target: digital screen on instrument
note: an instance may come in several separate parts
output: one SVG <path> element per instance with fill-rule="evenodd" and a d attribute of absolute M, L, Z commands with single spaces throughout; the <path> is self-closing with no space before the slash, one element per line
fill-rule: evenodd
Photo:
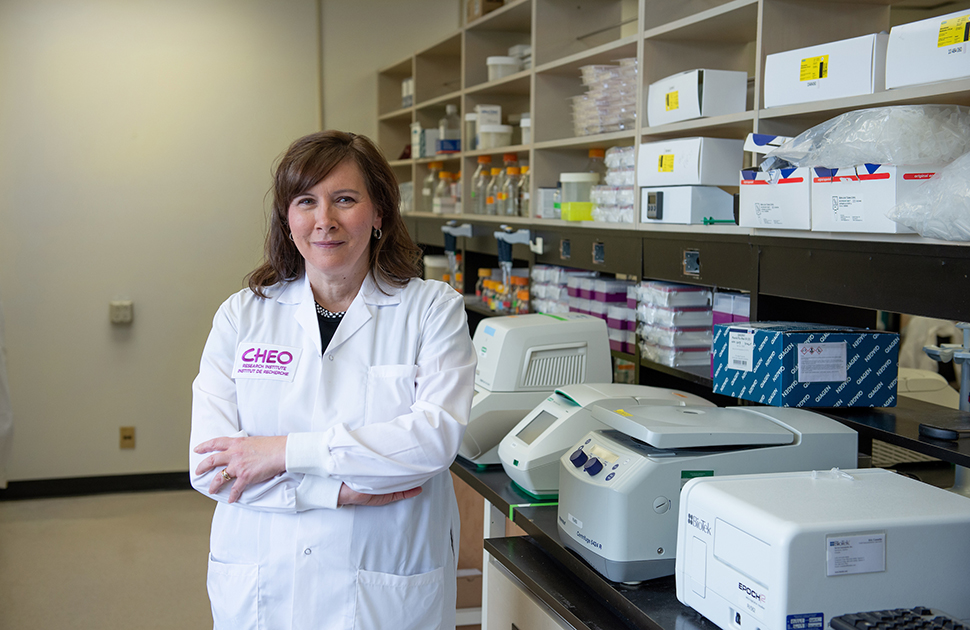
<path fill-rule="evenodd" d="M 596 444 L 590 444 L 585 450 L 591 457 L 594 456 L 606 463 L 614 463 L 618 458 L 619 456 Z"/>
<path fill-rule="evenodd" d="M 515 436 L 527 444 L 530 444 L 556 421 L 557 417 L 545 411 L 540 411 L 538 415 L 525 427 Z"/>

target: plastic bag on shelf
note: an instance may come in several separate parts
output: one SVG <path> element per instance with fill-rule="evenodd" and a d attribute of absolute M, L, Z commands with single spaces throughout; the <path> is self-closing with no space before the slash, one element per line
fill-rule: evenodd
<path fill-rule="evenodd" d="M 934 176 L 917 187 L 886 215 L 891 219 L 913 229 L 924 237 L 952 241 L 970 241 L 970 151 L 941 170 Z"/>
<path fill-rule="evenodd" d="M 878 164 L 913 165 L 948 163 L 970 150 L 970 108 L 953 105 L 902 105 L 851 111 L 831 119 L 806 131 L 767 154 L 760 167 L 764 171 L 785 166 L 785 162 L 793 166 L 845 168 L 867 163 Z"/>

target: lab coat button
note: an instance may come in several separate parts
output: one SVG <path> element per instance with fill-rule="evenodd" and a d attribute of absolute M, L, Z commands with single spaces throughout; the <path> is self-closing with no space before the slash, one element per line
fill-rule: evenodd
<path fill-rule="evenodd" d="M 334 359 L 334 357 L 331 353 L 329 356 L 328 354 L 328 359 L 331 361 L 335 360 Z"/>
<path fill-rule="evenodd" d="M 304 554 L 306 555 L 310 555 L 312 552 L 313 551 L 309 548 L 308 548 L 304 550 Z"/>

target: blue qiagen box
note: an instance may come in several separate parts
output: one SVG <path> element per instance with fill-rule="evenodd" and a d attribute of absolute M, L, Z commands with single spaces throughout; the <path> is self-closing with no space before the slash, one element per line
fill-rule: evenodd
<path fill-rule="evenodd" d="M 899 336 L 895 333 L 862 329 L 793 322 L 752 322 L 714 325 L 712 368 L 714 393 L 780 407 L 892 407 L 896 405 L 897 392 Z"/>

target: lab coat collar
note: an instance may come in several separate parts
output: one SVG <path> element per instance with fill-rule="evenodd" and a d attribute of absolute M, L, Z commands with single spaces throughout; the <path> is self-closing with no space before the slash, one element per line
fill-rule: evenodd
<path fill-rule="evenodd" d="M 366 277 L 357 295 L 352 302 L 328 347 L 331 351 L 346 341 L 374 316 L 379 307 L 399 304 L 401 289 L 393 286 L 380 286 L 370 272 Z M 286 283 L 276 300 L 283 304 L 298 304 L 294 317 L 312 342 L 319 355 L 323 353 L 313 294 L 308 277 L 304 274 L 302 279 Z"/>

